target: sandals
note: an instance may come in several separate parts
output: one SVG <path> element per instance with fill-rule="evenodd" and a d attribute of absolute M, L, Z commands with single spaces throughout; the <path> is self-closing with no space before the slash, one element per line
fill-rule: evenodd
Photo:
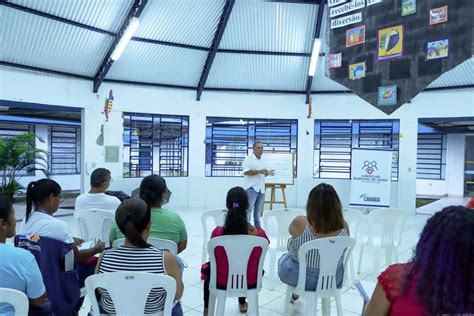
<path fill-rule="evenodd" d="M 247 303 L 241 304 L 239 302 L 239 309 L 240 313 L 244 314 L 247 313 L 248 308 L 248 304 Z"/>

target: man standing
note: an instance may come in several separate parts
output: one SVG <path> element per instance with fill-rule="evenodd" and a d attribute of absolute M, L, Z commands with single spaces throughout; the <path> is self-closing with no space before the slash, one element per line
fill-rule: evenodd
<path fill-rule="evenodd" d="M 108 195 L 104 193 L 108 188 L 110 184 L 111 180 L 111 174 L 109 170 L 104 168 L 97 168 L 92 172 L 90 180 L 91 190 L 87 193 L 82 194 L 76 198 L 75 206 L 75 210 L 81 210 L 96 209 L 108 211 L 114 213 L 121 202 L 117 197 Z"/>
<path fill-rule="evenodd" d="M 252 211 L 253 209 L 254 226 L 260 228 L 260 211 L 263 204 L 265 191 L 265 176 L 274 176 L 274 170 L 268 170 L 264 161 L 262 158 L 263 149 L 263 145 L 260 141 L 253 144 L 253 153 L 247 156 L 244 160 L 242 165 L 244 177 L 244 186 L 248 195 L 249 207 L 247 210 L 247 220 L 250 224 L 252 215 Z"/>

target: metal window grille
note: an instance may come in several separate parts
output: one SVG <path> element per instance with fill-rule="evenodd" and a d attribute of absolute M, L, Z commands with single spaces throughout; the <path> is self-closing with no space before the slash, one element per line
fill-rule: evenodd
<path fill-rule="evenodd" d="M 417 179 L 429 179 L 444 180 L 446 175 L 446 147 L 447 139 L 446 134 L 440 133 L 432 133 L 428 134 L 418 134 L 418 138 L 417 145 L 418 143 L 417 158 Z"/>
<path fill-rule="evenodd" d="M 394 152 L 392 163 L 392 181 L 398 181 L 398 175 L 399 122 L 390 120 L 384 121 L 366 121 L 344 120 L 329 120 L 323 121 L 315 120 L 314 143 L 314 163 L 313 174 L 315 178 L 350 179 L 351 167 L 352 149 L 357 148 L 377 149 L 390 150 Z"/>
<path fill-rule="evenodd" d="M 189 116 L 183 116 L 151 114 L 124 113 L 124 177 L 143 177 L 153 173 L 163 176 L 171 177 L 188 176 L 189 137 Z"/>
<path fill-rule="evenodd" d="M 53 126 L 49 126 L 49 165 L 51 174 L 57 175 L 80 174 L 81 137 L 81 131 L 80 127 L 60 126 Z"/>
<path fill-rule="evenodd" d="M 263 143 L 265 152 L 290 152 L 296 155 L 297 149 L 297 136 L 298 124 L 297 120 L 267 119 L 212 117 L 208 117 L 206 127 L 206 176 L 213 177 L 236 177 L 242 175 L 242 163 L 246 156 L 250 153 L 254 142 L 259 141 Z M 295 160 L 295 178 L 296 176 L 296 158 Z"/>

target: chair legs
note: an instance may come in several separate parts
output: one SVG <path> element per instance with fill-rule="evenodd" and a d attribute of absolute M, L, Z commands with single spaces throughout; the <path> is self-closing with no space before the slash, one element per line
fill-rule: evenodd
<path fill-rule="evenodd" d="M 259 305 L 258 294 L 256 290 L 251 290 L 253 291 L 248 291 L 247 294 L 248 310 L 247 315 L 252 316 L 258 316 L 259 314 Z"/>
<path fill-rule="evenodd" d="M 285 308 L 284 315 L 289 315 L 290 301 L 293 290 L 293 288 L 289 286 L 287 286 L 287 289 L 285 301 Z"/>
<path fill-rule="evenodd" d="M 317 315 L 317 302 L 318 298 L 314 295 L 308 295 L 306 298 L 306 311 L 305 315 L 309 316 L 313 316 Z"/>
<path fill-rule="evenodd" d="M 343 316 L 342 306 L 341 299 L 341 295 L 339 291 L 334 297 L 335 299 L 336 306 L 337 312 L 337 316 Z"/>
<path fill-rule="evenodd" d="M 224 294 L 223 296 L 218 298 L 216 304 L 216 314 L 214 315 L 220 316 L 225 314 L 226 297 Z"/>
<path fill-rule="evenodd" d="M 275 269 L 276 261 L 276 249 L 270 248 L 268 249 L 269 257 L 269 274 L 271 282 L 270 283 L 270 289 L 274 289 L 276 281 Z"/>
<path fill-rule="evenodd" d="M 351 252 L 351 256 L 349 258 L 349 266 L 351 273 L 351 282 L 353 283 L 356 279 L 355 274 L 355 270 L 353 256 Z"/>
<path fill-rule="evenodd" d="M 361 270 L 362 259 L 364 248 L 364 244 L 361 244 L 360 247 L 359 259 L 358 264 L 358 268 L 357 273 L 360 274 Z"/>
<path fill-rule="evenodd" d="M 327 298 L 321 298 L 322 311 L 322 315 L 325 316 L 329 316 L 330 314 L 330 299 L 329 297 Z"/>
<path fill-rule="evenodd" d="M 216 305 L 216 296 L 211 290 L 209 298 L 208 312 L 208 316 L 213 316 L 215 315 Z"/>

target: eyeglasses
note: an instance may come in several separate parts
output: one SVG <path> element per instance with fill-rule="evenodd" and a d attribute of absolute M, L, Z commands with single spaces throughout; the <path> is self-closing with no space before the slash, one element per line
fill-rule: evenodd
<path fill-rule="evenodd" d="M 64 202 L 65 198 L 64 196 L 60 195 L 58 195 L 58 196 L 60 203 L 60 204 Z"/>

